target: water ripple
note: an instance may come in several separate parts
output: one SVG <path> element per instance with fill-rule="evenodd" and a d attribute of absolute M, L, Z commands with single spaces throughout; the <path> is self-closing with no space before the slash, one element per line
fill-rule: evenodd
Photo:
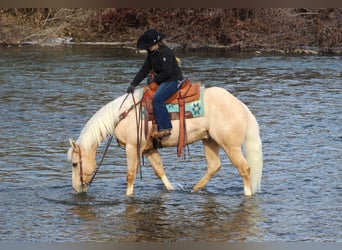
<path fill-rule="evenodd" d="M 0 158 L 1 170 L 0 175 L 1 217 L 0 236 L 2 240 L 31 241 L 169 241 L 195 240 L 222 241 L 341 241 L 342 175 L 340 163 L 342 145 L 341 114 L 342 101 L 340 57 L 308 56 L 219 56 L 183 55 L 183 71 L 185 76 L 208 86 L 220 86 L 227 89 L 248 105 L 259 121 L 264 151 L 264 172 L 262 182 L 262 192 L 252 197 L 244 197 L 241 178 L 224 153 L 220 151 L 222 168 L 202 191 L 193 193 L 192 188 L 206 170 L 201 142 L 190 145 L 190 155 L 186 160 L 178 159 L 173 148 L 161 150 L 166 172 L 176 191 L 167 192 L 147 162 L 142 168 L 143 178 L 136 178 L 134 197 L 126 197 L 126 154 L 113 143 L 102 167 L 87 195 L 77 195 L 71 189 L 71 165 L 66 159 L 66 152 L 69 146 L 68 138 L 76 138 L 90 116 L 105 104 L 123 93 L 144 58 L 132 51 L 105 47 L 72 46 L 53 48 L 15 48 L 1 49 L 0 109 L 1 115 L 0 132 Z M 100 145 L 99 151 L 103 150 L 104 145 Z"/>

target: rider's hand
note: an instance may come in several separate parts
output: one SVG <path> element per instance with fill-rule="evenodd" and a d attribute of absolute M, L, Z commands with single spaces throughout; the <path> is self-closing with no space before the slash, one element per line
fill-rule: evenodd
<path fill-rule="evenodd" d="M 134 91 L 134 87 L 135 89 L 134 85 L 129 85 L 129 87 L 127 89 L 127 93 L 133 93 Z"/>

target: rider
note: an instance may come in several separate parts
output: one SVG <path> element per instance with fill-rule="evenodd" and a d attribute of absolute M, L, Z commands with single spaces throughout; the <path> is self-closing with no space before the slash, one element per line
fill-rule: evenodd
<path fill-rule="evenodd" d="M 178 90 L 179 83 L 183 80 L 183 76 L 174 54 L 171 49 L 161 42 L 165 37 L 165 35 L 157 32 L 155 29 L 150 29 L 143 34 L 137 41 L 137 49 L 146 49 L 148 53 L 144 63 L 139 71 L 131 83 L 127 90 L 127 93 L 133 93 L 136 86 L 145 78 L 149 75 L 150 71 L 153 71 L 154 77 L 153 82 L 157 83 L 159 86 L 153 98 L 153 109 L 155 118 L 158 128 L 158 132 L 153 137 L 161 139 L 170 135 L 171 133 L 172 126 L 167 109 L 164 101 L 169 98 L 174 93 Z"/>

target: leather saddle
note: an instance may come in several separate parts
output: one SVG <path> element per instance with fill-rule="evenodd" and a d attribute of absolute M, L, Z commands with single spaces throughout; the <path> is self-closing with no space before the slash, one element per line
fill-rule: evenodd
<path fill-rule="evenodd" d="M 177 104 L 179 103 L 179 99 L 184 99 L 188 103 L 199 99 L 200 97 L 200 83 L 195 83 L 189 82 L 191 81 L 187 79 L 182 82 L 180 87 L 179 90 L 166 100 L 165 104 Z M 143 105 L 145 105 L 145 97 L 150 98 L 152 99 L 157 90 L 159 86 L 156 82 L 152 82 L 145 86 L 144 89 Z"/>
<path fill-rule="evenodd" d="M 193 83 L 186 79 L 181 84 L 177 92 L 176 92 L 170 97 L 166 100 L 166 104 L 179 104 L 179 112 L 169 113 L 171 120 L 179 120 L 179 133 L 178 152 L 178 156 L 181 156 L 182 151 L 186 144 L 186 126 L 185 119 L 194 117 L 190 111 L 185 111 L 185 104 L 200 99 L 200 83 Z M 146 139 L 148 132 L 148 121 L 152 121 L 153 124 L 152 129 L 156 129 L 156 123 L 154 117 L 153 111 L 152 104 L 153 97 L 157 90 L 159 85 L 154 82 L 152 82 L 145 86 L 144 88 L 142 100 L 142 108 L 144 108 L 145 137 Z M 161 147 L 161 142 L 156 143 Z"/>

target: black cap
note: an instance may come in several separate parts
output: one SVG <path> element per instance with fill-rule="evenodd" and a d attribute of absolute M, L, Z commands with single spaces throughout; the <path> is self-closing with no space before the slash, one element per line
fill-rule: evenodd
<path fill-rule="evenodd" d="M 151 47 L 153 45 L 159 42 L 166 37 L 166 35 L 159 33 L 154 29 L 151 29 L 147 31 L 138 39 L 137 44 L 137 48 L 140 49 L 147 49 Z"/>

